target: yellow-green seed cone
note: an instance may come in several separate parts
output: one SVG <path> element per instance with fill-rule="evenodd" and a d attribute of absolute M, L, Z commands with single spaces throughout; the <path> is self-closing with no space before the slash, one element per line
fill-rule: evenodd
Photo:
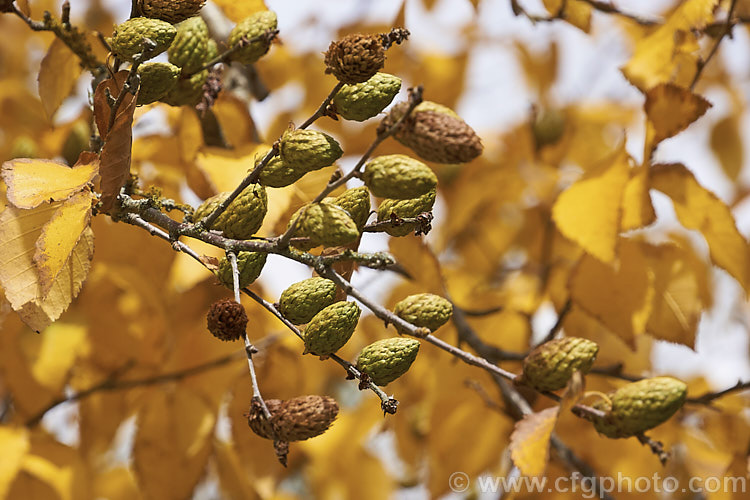
<path fill-rule="evenodd" d="M 556 144 L 562 137 L 565 131 L 565 116 L 562 111 L 555 109 L 544 109 L 536 114 L 533 122 L 531 126 L 536 148 L 540 149 L 545 146 Z"/>
<path fill-rule="evenodd" d="M 218 46 L 215 40 L 209 39 L 207 43 L 207 50 L 206 54 L 205 61 L 208 62 L 216 58 L 219 54 Z"/>
<path fill-rule="evenodd" d="M 284 187 L 292 184 L 309 172 L 297 164 L 284 162 L 279 156 L 275 156 L 267 163 L 261 171 L 259 181 L 263 186 L 278 188 Z M 256 166 L 267 153 L 267 152 L 262 155 L 258 156 L 256 160 Z"/>
<path fill-rule="evenodd" d="M 203 66 L 207 59 L 208 51 L 209 32 L 206 24 L 201 17 L 193 17 L 180 23 L 176 26 L 177 33 L 173 42 L 167 51 L 169 62 L 177 66 L 181 67 L 184 73 L 191 73 Z"/>
<path fill-rule="evenodd" d="M 336 298 L 336 286 L 333 281 L 319 277 L 313 277 L 294 284 L 283 291 L 279 300 L 279 312 L 288 320 L 294 324 L 306 324 L 319 312 L 326 307 L 334 303 Z"/>
<path fill-rule="evenodd" d="M 368 374 L 373 383 L 380 386 L 386 385 L 406 373 L 416 358 L 421 343 L 417 340 L 409 338 L 397 337 L 377 341 L 365 347 L 358 356 L 356 367 L 361 371 Z"/>
<path fill-rule="evenodd" d="M 232 47 L 239 43 L 244 35 L 248 41 L 263 34 L 269 30 L 275 30 L 277 27 L 277 17 L 275 12 L 268 10 L 264 10 L 251 15 L 238 23 L 231 32 L 228 39 L 229 46 Z M 233 53 L 232 59 L 245 64 L 253 64 L 262 56 L 267 53 L 271 44 L 264 41 L 255 41 Z"/>
<path fill-rule="evenodd" d="M 186 78 L 182 78 L 178 79 L 175 85 L 160 101 L 173 106 L 180 106 L 185 105 L 194 106 L 200 102 L 203 95 L 203 86 L 209 74 L 209 70 L 204 70 Z"/>
<path fill-rule="evenodd" d="M 237 254 L 237 263 L 239 274 L 239 287 L 244 288 L 254 282 L 260 275 L 267 259 L 267 253 L 243 251 Z M 225 255 L 221 260 L 216 274 L 222 284 L 233 290 L 233 274 L 230 260 Z"/>
<path fill-rule="evenodd" d="M 156 62 L 142 64 L 138 68 L 138 74 L 140 78 L 140 84 L 137 102 L 138 106 L 152 103 L 158 100 L 165 95 L 175 86 L 180 74 L 180 68 L 170 63 Z"/>
<path fill-rule="evenodd" d="M 612 406 L 604 400 L 598 402 L 593 406 L 608 413 L 603 419 L 594 419 L 594 425 L 598 432 L 610 438 L 622 438 L 632 436 L 653 428 L 668 420 L 683 406 L 687 396 L 687 387 L 685 383 L 672 377 L 655 377 L 627 384 L 608 396 Z"/>
<path fill-rule="evenodd" d="M 21 158 L 36 158 L 39 154 L 39 149 L 36 141 L 30 135 L 19 135 L 13 142 L 11 146 L 10 155 L 10 159 Z"/>
<path fill-rule="evenodd" d="M 240 240 L 248 239 L 260 229 L 268 207 L 267 195 L 264 187 L 259 184 L 252 184 L 241 193 L 214 222 L 210 229 L 221 231 L 225 237 Z M 230 192 L 225 192 L 208 199 L 195 210 L 193 219 L 196 223 L 209 214 L 225 199 L 229 196 Z"/>
<path fill-rule="evenodd" d="M 336 112 L 346 120 L 364 121 L 377 115 L 390 104 L 401 88 L 401 78 L 385 73 L 377 73 L 372 77 L 363 83 L 344 85 L 336 95 L 333 100 Z"/>
<path fill-rule="evenodd" d="M 428 192 L 437 186 L 437 178 L 433 171 L 425 164 L 417 160 L 401 154 L 395 154 L 376 157 L 366 165 L 363 175 L 363 180 L 374 196 L 386 198 L 403 199 L 416 198 Z"/>
<path fill-rule="evenodd" d="M 595 360 L 599 349 L 598 345 L 590 340 L 574 337 L 566 337 L 564 338 L 551 340 L 538 346 L 528 354 L 524 360 L 522 381 L 534 388 L 541 391 L 554 391 L 565 387 L 575 371 L 580 371 L 585 374 L 589 371 Z"/>
<path fill-rule="evenodd" d="M 356 224 L 359 231 L 364 227 L 370 212 L 370 197 L 368 188 L 363 186 L 362 187 L 352 188 L 345 191 L 340 195 L 335 198 L 324 200 L 345 210 Z"/>
<path fill-rule="evenodd" d="M 63 145 L 61 154 L 68 164 L 72 166 L 77 162 L 80 153 L 89 149 L 91 136 L 91 127 L 88 121 L 82 119 L 76 121 L 70 131 L 70 132 Z"/>
<path fill-rule="evenodd" d="M 424 327 L 434 332 L 448 321 L 452 315 L 453 307 L 450 301 L 440 296 L 428 293 L 422 293 L 409 296 L 397 303 L 393 310 L 395 314 L 406 321 L 418 327 Z"/>
<path fill-rule="evenodd" d="M 177 29 L 167 22 L 155 19 L 139 17 L 130 19 L 115 27 L 114 33 L 110 44 L 113 52 L 123 59 L 132 61 L 134 56 L 144 51 L 144 42 L 147 38 L 156 44 L 155 48 L 147 51 L 147 60 L 163 52 L 169 47 L 176 35 Z"/>
<path fill-rule="evenodd" d="M 316 203 L 303 206 L 290 218 L 290 223 L 299 217 L 297 224 L 297 229 L 294 234 L 294 238 L 309 238 L 309 243 L 294 243 L 295 247 L 305 250 L 321 245 L 326 246 L 341 246 L 351 243 L 357 239 L 359 235 L 357 226 L 348 213 L 340 207 L 326 203 Z"/>
<path fill-rule="evenodd" d="M 437 189 L 433 188 L 432 190 L 417 198 L 401 200 L 393 199 L 386 199 L 382 201 L 378 208 L 377 215 L 378 222 L 387 221 L 391 220 L 392 215 L 402 218 L 413 218 L 424 212 L 430 212 L 435 202 Z M 418 226 L 415 222 L 399 225 L 385 229 L 387 233 L 392 236 L 404 236 L 413 233 Z"/>
<path fill-rule="evenodd" d="M 279 148 L 279 155 L 284 163 L 298 169 L 308 172 L 320 169 L 331 165 L 342 156 L 343 152 L 337 141 L 327 134 L 315 131 L 300 129 L 286 131 L 281 138 Z"/>
<path fill-rule="evenodd" d="M 333 354 L 346 344 L 356 328 L 361 312 L 360 308 L 353 302 L 345 302 L 341 301 L 333 304 L 325 308 L 315 315 L 308 324 L 304 331 L 305 352 L 321 356 Z"/>

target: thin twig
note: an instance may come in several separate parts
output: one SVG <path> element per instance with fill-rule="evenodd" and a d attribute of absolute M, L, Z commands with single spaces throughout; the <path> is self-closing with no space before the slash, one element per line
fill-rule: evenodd
<path fill-rule="evenodd" d="M 202 261 L 201 257 L 189 246 L 179 241 L 172 241 L 168 233 L 142 219 L 139 215 L 132 213 L 127 213 L 123 218 L 124 221 L 142 228 L 146 230 L 153 236 L 159 237 L 171 243 L 175 250 L 185 253 L 201 264 L 205 265 Z"/>
<path fill-rule="evenodd" d="M 141 63 L 141 57 L 136 57 L 130 69 L 127 77 L 123 83 L 123 85 L 115 101 L 111 106 L 110 113 L 106 135 L 108 136 L 114 125 L 117 116 L 117 112 L 128 92 L 135 94 L 138 89 L 136 73 Z M 133 82 L 137 82 L 134 89 L 132 88 Z"/>
<path fill-rule="evenodd" d="M 243 336 L 244 345 L 250 374 L 253 394 L 253 398 L 259 402 L 263 411 L 264 415 L 267 420 L 271 420 L 271 414 L 261 394 L 255 369 L 253 359 L 253 354 L 257 353 L 258 349 L 250 343 L 249 339 L 246 333 Z M 235 302 L 240 303 L 240 280 L 236 254 L 230 251 L 226 253 L 232 269 L 233 283 L 233 289 Z"/>
<path fill-rule="evenodd" d="M 464 315 L 468 317 L 482 317 L 491 315 L 502 312 L 506 308 L 503 306 L 494 306 L 481 309 L 471 309 L 461 308 Z M 456 307 L 454 303 L 454 308 Z"/>
<path fill-rule="evenodd" d="M 729 9 L 724 29 L 723 30 L 712 47 L 705 60 L 698 60 L 696 72 L 689 87 L 692 92 L 701 76 L 704 69 L 717 52 L 721 43 L 727 35 L 731 32 L 734 25 L 732 22 L 732 17 L 738 0 L 732 0 Z"/>
<path fill-rule="evenodd" d="M 543 340 L 542 343 L 552 340 L 555 336 L 561 329 L 565 318 L 569 313 L 572 307 L 572 300 L 568 298 L 558 314 L 558 317 L 555 323 Z"/>
<path fill-rule="evenodd" d="M 47 412 L 60 405 L 65 403 L 78 401 L 99 392 L 109 391 L 124 390 L 176 381 L 192 376 L 240 359 L 239 353 L 233 353 L 189 368 L 138 379 L 126 380 L 117 380 L 111 376 L 102 382 L 89 388 L 55 400 L 26 421 L 25 426 L 31 427 L 37 424 Z M 266 347 L 278 339 L 278 335 L 270 335 L 258 342 Z"/>
<path fill-rule="evenodd" d="M 81 66 L 93 73 L 95 75 L 101 72 L 104 67 L 103 63 L 97 60 L 86 40 L 85 34 L 81 32 L 74 26 L 69 24 L 70 7 L 67 2 L 63 4 L 62 15 L 62 21 L 56 19 L 49 12 L 44 11 L 44 21 L 35 21 L 27 16 L 13 3 L 10 4 L 10 11 L 21 19 L 34 31 L 49 31 L 54 33 L 80 60 Z"/>
<path fill-rule="evenodd" d="M 269 163 L 271 159 L 279 154 L 278 145 L 278 141 L 255 167 L 240 183 L 212 212 L 200 221 L 194 221 L 206 228 L 210 228 L 217 218 L 221 215 L 237 196 L 243 192 L 248 186 L 257 182 L 263 169 Z M 322 115 L 318 115 L 318 109 L 310 118 L 304 122 L 298 129 L 305 129 Z M 333 98 L 340 88 L 339 82 L 329 94 L 323 104 L 327 107 L 328 102 Z"/>
<path fill-rule="evenodd" d="M 374 141 L 373 141 L 354 167 L 348 174 L 337 178 L 331 178 L 325 188 L 316 197 L 312 203 L 320 202 L 334 190 L 343 185 L 352 178 L 359 175 L 364 164 L 377 147 L 386 139 L 396 132 L 404 121 L 411 114 L 415 107 L 422 102 L 423 86 L 418 86 L 409 90 L 409 95 L 408 100 L 409 104 L 404 113 L 393 125 L 386 130 L 379 132 Z"/>
<path fill-rule="evenodd" d="M 276 317 L 300 339 L 304 339 L 302 332 L 279 312 L 275 305 L 267 301 L 251 290 L 243 288 L 243 292 L 254 300 Z M 367 380 L 367 387 L 371 390 L 380 398 L 382 409 L 387 413 L 395 413 L 398 401 L 392 397 L 390 397 L 371 381 Z M 345 369 L 350 376 L 362 381 L 363 375 L 355 366 L 335 354 L 332 354 L 327 357 L 333 360 Z"/>
<path fill-rule="evenodd" d="M 466 317 L 468 313 L 454 303 L 453 314 L 451 319 L 457 330 L 459 345 L 463 342 L 467 344 L 479 355 L 490 362 L 495 363 L 505 360 L 512 360 L 519 361 L 524 359 L 526 353 L 517 353 L 506 351 L 496 346 L 485 343 L 470 325 Z"/>
<path fill-rule="evenodd" d="M 335 271 L 329 268 L 317 270 L 320 275 L 332 280 L 348 294 L 357 299 L 387 324 L 394 324 L 399 331 L 424 340 L 453 355 L 468 364 L 480 367 L 490 372 L 510 380 L 515 380 L 516 375 L 501 368 L 489 362 L 483 358 L 477 357 L 434 336 L 427 329 L 415 326 L 401 318 L 382 306 L 365 296 L 348 281 Z"/>
<path fill-rule="evenodd" d="M 180 77 L 186 79 L 193 75 L 210 68 L 217 64 L 227 62 L 235 52 L 255 42 L 267 40 L 269 44 L 279 33 L 279 30 L 267 30 L 267 31 L 250 39 L 245 40 L 241 40 L 222 53 L 207 62 L 199 68 L 189 73 L 186 73 Z"/>
<path fill-rule="evenodd" d="M 700 396 L 686 399 L 686 402 L 695 404 L 710 405 L 715 400 L 735 392 L 741 392 L 750 389 L 750 381 L 743 382 L 739 381 L 735 385 L 726 389 L 716 392 L 708 392 Z"/>
<path fill-rule="evenodd" d="M 653 26 L 661 24 L 661 21 L 652 19 L 648 19 L 635 14 L 625 12 L 619 9 L 610 2 L 608 2 L 597 0 L 581 0 L 588 4 L 596 10 L 604 13 L 616 15 L 631 21 L 633 21 L 642 26 Z"/>
<path fill-rule="evenodd" d="M 595 471 L 590 465 L 581 458 L 571 449 L 556 435 L 552 434 L 550 441 L 552 447 L 556 452 L 558 457 L 570 470 L 580 472 L 586 478 L 590 479 L 593 491 L 601 500 L 614 500 L 614 497 L 602 489 L 602 484 Z"/>
<path fill-rule="evenodd" d="M 416 217 L 402 218 L 396 216 L 386 220 L 371 223 L 366 225 L 362 228 L 362 232 L 385 232 L 393 228 L 407 226 L 411 229 L 413 228 L 419 234 L 428 234 L 431 229 L 431 223 L 433 220 L 433 215 L 430 211 L 419 213 Z"/>
<path fill-rule="evenodd" d="M 299 129 L 304 129 L 308 127 L 315 121 L 320 118 L 329 114 L 329 104 L 344 85 L 342 82 L 338 82 L 324 100 L 321 104 L 316 110 L 303 124 L 299 126 Z"/>
<path fill-rule="evenodd" d="M 612 365 L 603 367 L 595 367 L 589 370 L 588 374 L 593 374 L 615 378 L 632 382 L 644 379 L 643 377 L 632 375 L 626 374 L 622 372 L 623 366 L 620 362 Z"/>

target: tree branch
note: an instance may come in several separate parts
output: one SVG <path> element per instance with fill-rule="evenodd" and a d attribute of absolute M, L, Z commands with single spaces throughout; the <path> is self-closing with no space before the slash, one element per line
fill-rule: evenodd
<path fill-rule="evenodd" d="M 10 4 L 11 12 L 21 19 L 34 31 L 48 31 L 52 32 L 72 50 L 80 60 L 81 66 L 91 72 L 95 76 L 105 67 L 104 63 L 97 60 L 90 45 L 87 41 L 84 33 L 80 32 L 76 27 L 69 24 L 69 20 L 70 6 L 67 0 L 63 5 L 63 9 L 62 13 L 63 21 L 56 19 L 47 11 L 44 12 L 43 21 L 34 21 L 27 16 L 13 3 Z"/>
<path fill-rule="evenodd" d="M 738 0 L 732 0 L 730 6 L 724 28 L 720 35 L 715 42 L 705 60 L 699 60 L 697 63 L 697 68 L 693 79 L 689 87 L 691 91 L 694 89 L 701 76 L 704 69 L 714 56 L 716 54 L 721 43 L 724 39 L 732 30 L 734 25 L 732 22 L 732 17 Z"/>
<path fill-rule="evenodd" d="M 721 391 L 715 392 L 708 392 L 700 396 L 692 398 L 687 398 L 686 402 L 695 404 L 710 405 L 715 400 L 735 392 L 741 392 L 750 389 L 750 381 L 743 382 L 739 381 L 735 385 Z"/>
<path fill-rule="evenodd" d="M 116 372 L 101 382 L 87 389 L 79 391 L 69 396 L 56 399 L 36 414 L 28 419 L 25 424 L 28 427 L 32 427 L 39 423 L 47 412 L 64 403 L 73 402 L 83 399 L 99 392 L 123 390 L 177 381 L 224 365 L 232 361 L 242 359 L 237 352 L 189 368 L 138 379 L 126 380 L 116 380 L 120 374 Z M 278 335 L 269 335 L 258 342 L 265 347 L 269 346 L 278 339 Z"/>

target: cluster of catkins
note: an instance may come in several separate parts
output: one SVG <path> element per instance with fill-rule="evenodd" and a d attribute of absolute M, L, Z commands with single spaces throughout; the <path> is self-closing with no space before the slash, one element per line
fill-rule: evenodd
<path fill-rule="evenodd" d="M 655 427 L 667 420 L 683 406 L 687 395 L 687 387 L 685 383 L 677 379 L 669 377 L 653 377 L 630 383 L 607 395 L 602 395 L 601 399 L 594 403 L 593 408 L 604 413 L 602 417 L 588 413 L 581 415 L 593 422 L 594 426 L 599 433 L 611 438 L 623 438 L 633 436 Z M 523 362 L 523 371 L 516 383 L 528 385 L 539 391 L 552 391 L 564 388 L 577 370 L 585 375 L 591 369 L 599 349 L 597 344 L 587 339 L 572 337 L 566 337 L 548 341 L 538 346 L 527 355 Z"/>
<path fill-rule="evenodd" d="M 431 210 L 436 198 L 437 179 L 431 168 L 417 158 L 396 154 L 375 157 L 366 164 L 361 176 L 365 186 L 348 189 L 340 195 L 302 206 L 288 222 L 296 228 L 290 244 L 301 251 L 352 244 L 359 239 L 371 213 L 371 196 L 381 199 L 377 211 L 377 221 L 412 218 Z M 330 166 L 344 154 L 335 138 L 315 130 L 289 129 L 278 142 L 278 152 L 262 169 L 258 183 L 248 186 L 209 227 L 231 239 L 249 239 L 260 229 L 267 210 L 267 189 L 291 185 L 310 172 Z M 326 72 L 334 75 L 343 85 L 333 99 L 329 111 L 348 120 L 364 121 L 376 116 L 389 106 L 402 86 L 400 78 L 382 72 L 389 37 L 382 35 L 352 34 L 332 43 L 325 55 Z M 438 163 L 467 163 L 482 153 L 482 144 L 476 133 L 452 109 L 426 100 L 409 111 L 410 103 L 396 103 L 381 121 L 379 132 L 392 131 L 394 138 L 411 149 L 421 159 Z M 323 277 L 314 277 L 291 285 L 281 295 L 276 308 L 290 323 L 303 326 L 304 353 L 324 357 L 334 354 L 351 339 L 362 312 L 355 302 L 337 300 L 337 284 Z M 643 432 L 667 420 L 684 404 L 687 386 L 677 379 L 659 377 L 628 384 L 593 405 L 605 416 L 592 419 L 597 430 L 609 437 L 626 437 Z M 327 431 L 338 413 L 338 404 L 331 398 L 313 395 L 284 400 L 253 401 L 247 416 L 250 428 L 258 435 L 274 441 L 280 458 L 285 461 L 287 442 L 308 439 Z M 595 359 L 599 346 L 589 340 L 571 337 L 545 342 L 527 356 L 517 382 L 545 392 L 564 388 L 575 371 L 587 374 Z M 406 373 L 416 358 L 421 343 L 416 338 L 396 337 L 381 339 L 363 348 L 354 366 L 372 383 L 384 386 Z M 453 311 L 450 301 L 431 293 L 408 296 L 396 305 L 393 312 L 408 323 L 432 333 L 449 320 Z M 213 304 L 208 314 L 208 329 L 220 340 L 236 340 L 244 337 L 247 318 L 241 305 L 228 299 Z M 182 67 L 199 67 L 207 56 L 188 58 L 196 52 L 194 40 L 204 25 L 196 17 L 180 23 L 168 52 L 171 62 Z M 230 45 L 245 37 L 245 41 L 276 27 L 276 14 L 264 10 L 238 24 L 229 40 Z M 263 253 L 238 252 L 239 287 L 244 288 L 260 277 L 267 255 Z M 269 49 L 266 43 L 254 41 L 232 56 L 243 62 L 252 63 Z M 221 193 L 205 201 L 193 214 L 196 223 L 211 213 L 230 193 Z M 234 284 L 230 260 L 223 258 L 216 271 L 218 279 L 230 289 Z M 416 223 L 389 226 L 386 230 L 391 236 L 406 236 L 415 230 Z M 139 52 L 139 43 L 132 43 L 129 51 L 122 49 L 129 44 L 119 41 L 115 45 L 123 57 Z M 142 32 L 157 20 L 130 20 Z M 114 40 L 131 39 L 121 27 Z"/>
<path fill-rule="evenodd" d="M 175 106 L 198 104 L 202 98 L 204 83 L 210 74 L 206 64 L 217 57 L 219 53 L 216 41 L 210 38 L 208 27 L 201 17 L 197 16 L 206 0 L 138 0 L 138 10 L 143 17 L 134 17 L 115 27 L 113 34 L 109 41 L 113 54 L 124 61 L 132 61 L 137 57 L 141 62 L 152 58 L 166 51 L 169 62 L 151 62 L 141 64 L 138 68 L 140 83 L 137 104 L 143 105 L 159 101 Z M 265 10 L 256 13 L 239 22 L 232 30 L 227 41 L 229 47 L 238 47 L 229 55 L 229 60 L 251 65 L 268 51 L 277 26 L 276 13 Z"/>

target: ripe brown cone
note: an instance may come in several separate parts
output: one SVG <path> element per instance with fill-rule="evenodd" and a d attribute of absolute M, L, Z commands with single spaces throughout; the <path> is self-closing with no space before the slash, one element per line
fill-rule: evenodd
<path fill-rule="evenodd" d="M 254 398 L 251 404 L 249 412 L 246 414 L 250 428 L 259 436 L 276 441 L 296 441 L 305 440 L 320 435 L 328 429 L 336 417 L 339 409 L 337 402 L 329 396 L 306 395 L 287 400 L 272 399 L 264 401 L 271 415 L 271 420 L 266 419 L 260 401 Z"/>
<path fill-rule="evenodd" d="M 385 56 L 385 51 L 380 37 L 376 35 L 356 34 L 351 34 L 338 41 L 332 41 L 325 55 L 326 74 L 332 74 L 341 82 L 347 84 L 353 84 L 367 81 L 379 71 L 384 66 Z"/>
<path fill-rule="evenodd" d="M 232 341 L 240 339 L 245 335 L 248 319 L 244 307 L 240 304 L 231 299 L 222 299 L 213 303 L 210 307 L 207 316 L 207 326 L 210 332 L 217 338 L 224 341 Z"/>
<path fill-rule="evenodd" d="M 394 135 L 397 140 L 411 149 L 424 160 L 445 164 L 464 163 L 472 160 L 481 154 L 484 149 L 480 139 L 474 130 L 460 118 L 436 111 L 430 110 L 421 110 L 417 109 L 407 117 Z M 406 101 L 395 105 L 390 113 L 383 120 L 380 126 L 382 130 L 387 130 L 404 114 L 409 105 Z"/>

